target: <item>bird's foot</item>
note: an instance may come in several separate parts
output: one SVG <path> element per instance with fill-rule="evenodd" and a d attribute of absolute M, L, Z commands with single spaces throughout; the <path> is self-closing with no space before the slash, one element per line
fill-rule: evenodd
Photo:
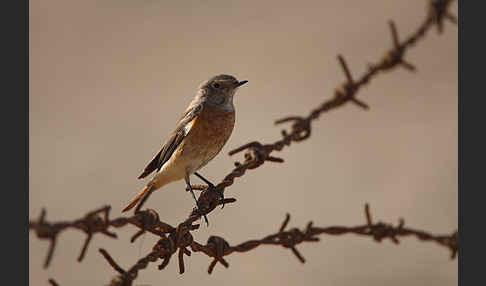
<path fill-rule="evenodd" d="M 218 188 L 213 184 L 209 182 L 208 181 L 208 185 L 207 190 L 210 191 L 216 192 L 216 194 L 218 194 L 222 202 L 222 208 L 220 209 L 223 209 L 225 204 L 224 201 L 224 193 Z"/>
<path fill-rule="evenodd" d="M 198 173 L 196 171 L 194 174 L 202 180 L 207 184 L 207 190 L 216 192 L 220 197 L 222 201 L 222 208 L 224 208 L 224 195 L 222 191 L 220 190 L 213 184 L 208 180 Z"/>

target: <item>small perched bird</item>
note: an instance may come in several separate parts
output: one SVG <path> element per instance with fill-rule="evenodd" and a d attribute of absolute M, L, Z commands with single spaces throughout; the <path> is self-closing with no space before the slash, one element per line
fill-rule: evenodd
<path fill-rule="evenodd" d="M 233 76 L 224 74 L 215 76 L 201 84 L 195 97 L 179 121 L 176 128 L 169 136 L 162 148 L 145 168 L 139 179 L 144 178 L 156 170 L 153 177 L 121 212 L 126 212 L 135 206 L 145 196 L 171 182 L 184 179 L 197 205 L 197 201 L 190 183 L 190 175 L 194 174 L 211 186 L 213 185 L 197 172 L 218 154 L 232 133 L 235 121 L 235 109 L 233 103 L 233 97 L 237 89 L 248 81 L 239 81 Z"/>

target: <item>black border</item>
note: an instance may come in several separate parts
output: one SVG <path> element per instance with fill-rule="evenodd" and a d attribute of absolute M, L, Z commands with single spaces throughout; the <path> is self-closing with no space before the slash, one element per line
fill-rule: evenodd
<path fill-rule="evenodd" d="M 459 160 L 459 218 L 459 250 L 458 255 L 459 285 L 484 285 L 484 243 L 485 239 L 481 232 L 484 228 L 484 218 L 485 214 L 482 210 L 486 201 L 481 197 L 485 192 L 484 181 L 485 173 L 484 169 L 486 140 L 485 139 L 485 114 L 483 101 L 485 97 L 484 82 L 484 53 L 486 46 L 484 39 L 484 16 L 480 15 L 485 11 L 478 4 L 485 3 L 480 1 L 467 1 L 467 8 L 462 1 L 458 1 L 459 14 L 458 18 L 459 30 L 459 55 L 458 59 L 459 69 L 459 148 L 458 152 Z M 466 244 L 467 250 L 467 268 L 464 262 L 464 250 Z M 465 227 L 468 231 L 465 237 L 464 233 Z M 466 18 L 467 29 L 464 24 Z M 469 41 L 465 41 L 466 37 Z"/>
<path fill-rule="evenodd" d="M 28 156 L 29 152 L 28 137 L 29 107 L 28 100 L 28 35 L 29 19 L 28 0 L 21 1 L 4 1 L 2 7 L 3 37 L 2 42 L 2 85 L 3 89 L 2 100 L 2 112 L 1 116 L 2 124 L 2 157 L 7 159 L 7 161 L 2 160 L 2 204 L 1 213 L 6 225 L 2 225 L 2 241 L 3 247 L 2 260 L 2 285 L 28 285 L 28 195 Z"/>

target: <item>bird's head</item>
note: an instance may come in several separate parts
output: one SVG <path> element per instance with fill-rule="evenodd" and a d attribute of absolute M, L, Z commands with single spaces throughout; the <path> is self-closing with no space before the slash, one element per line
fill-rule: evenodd
<path fill-rule="evenodd" d="M 223 108 L 228 110 L 233 109 L 233 97 L 237 89 L 244 84 L 248 82 L 247 80 L 239 81 L 233 76 L 229 75 L 221 74 L 223 75 L 218 75 L 211 78 L 200 85 L 199 90 L 200 96 L 205 99 L 206 103 L 214 106 Z"/>

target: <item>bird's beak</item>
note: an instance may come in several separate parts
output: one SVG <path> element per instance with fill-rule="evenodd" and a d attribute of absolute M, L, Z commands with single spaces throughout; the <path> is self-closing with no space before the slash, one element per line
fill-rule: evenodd
<path fill-rule="evenodd" d="M 243 85 L 249 81 L 247 80 L 242 80 L 244 81 L 240 81 L 235 84 L 235 87 L 238 87 Z"/>

